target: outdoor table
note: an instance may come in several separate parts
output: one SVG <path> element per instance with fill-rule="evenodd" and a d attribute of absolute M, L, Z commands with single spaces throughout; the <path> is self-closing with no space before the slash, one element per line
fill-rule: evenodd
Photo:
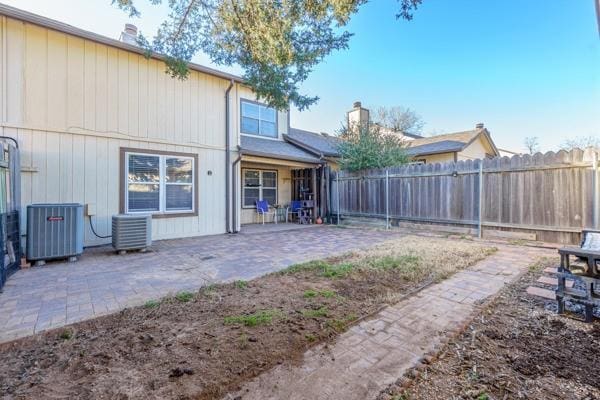
<path fill-rule="evenodd" d="M 557 272 L 558 282 L 556 293 L 558 304 L 558 313 L 561 314 L 565 311 L 565 300 L 570 300 L 585 306 L 585 322 L 593 322 L 593 307 L 600 307 L 600 295 L 597 288 L 600 287 L 600 272 L 597 265 L 600 261 L 600 252 L 597 242 L 599 231 L 585 230 L 582 233 L 583 239 L 581 247 L 564 247 L 558 250 L 561 258 L 561 262 Z M 583 288 L 566 288 L 566 278 L 577 277 L 582 283 Z M 570 262 L 570 256 L 574 256 L 586 261 L 583 267 L 573 268 Z M 580 271 L 574 271 L 576 269 Z"/>
<path fill-rule="evenodd" d="M 286 207 L 280 205 L 276 205 L 272 207 L 275 209 L 275 219 L 278 221 L 282 221 L 287 222 L 286 217 Z"/>

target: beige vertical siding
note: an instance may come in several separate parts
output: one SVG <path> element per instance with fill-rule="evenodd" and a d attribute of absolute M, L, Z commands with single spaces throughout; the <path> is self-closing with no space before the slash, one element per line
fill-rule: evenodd
<path fill-rule="evenodd" d="M 22 205 L 43 202 L 68 202 L 95 203 L 97 212 L 94 221 L 100 234 L 109 234 L 111 215 L 119 212 L 119 148 L 124 147 L 193 153 L 197 153 L 199 162 L 199 216 L 153 220 L 153 238 L 158 239 L 221 233 L 225 231 L 225 91 L 229 84 L 228 80 L 195 71 L 184 82 L 165 75 L 165 63 L 122 50 L 5 17 L 0 17 L 0 56 L 2 71 L 0 78 L 0 122 L 2 134 L 16 138 L 20 143 L 23 169 L 22 180 Z M 239 143 L 239 97 L 255 98 L 249 89 L 236 84 L 231 97 L 232 145 Z M 278 113 L 280 135 L 287 132 L 287 113 Z M 105 243 L 92 235 L 86 220 L 86 245 Z"/>
<path fill-rule="evenodd" d="M 434 155 L 418 156 L 414 157 L 416 161 L 417 160 L 425 160 L 426 164 L 436 163 L 453 162 L 454 160 L 454 154 L 455 153 L 451 152 L 450 153 L 432 154 Z"/>

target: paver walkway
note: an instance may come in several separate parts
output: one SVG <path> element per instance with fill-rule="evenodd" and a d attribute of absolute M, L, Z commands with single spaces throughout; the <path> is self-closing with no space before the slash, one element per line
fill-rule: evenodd
<path fill-rule="evenodd" d="M 468 269 L 460 272 L 443 282 L 430 286 L 419 293 L 383 310 L 374 317 L 355 326 L 339 337 L 333 346 L 322 345 L 305 353 L 302 365 L 298 366 L 283 364 L 251 381 L 237 393 L 228 395 L 228 399 L 239 397 L 244 400 L 261 400 L 274 399 L 301 400 L 335 399 L 354 400 L 374 399 L 380 392 L 410 369 L 425 355 L 430 352 L 454 331 L 466 323 L 477 307 L 478 302 L 495 294 L 507 283 L 517 279 L 538 255 L 554 255 L 555 251 L 511 246 L 498 246 L 500 251 Z"/>
<path fill-rule="evenodd" d="M 305 229 L 288 230 L 289 226 L 280 225 L 277 232 L 261 232 L 260 228 L 251 228 L 248 233 L 159 241 L 155 242 L 150 252 L 116 255 L 111 247 L 87 249 L 79 261 L 74 263 L 50 262 L 45 267 L 35 267 L 18 271 L 8 280 L 0 296 L 0 342 L 30 335 L 36 332 L 99 316 L 183 290 L 195 290 L 207 284 L 241 279 L 248 280 L 286 267 L 293 264 L 338 254 L 400 236 L 402 234 L 381 231 L 352 229 L 341 229 L 330 226 L 317 226 Z"/>

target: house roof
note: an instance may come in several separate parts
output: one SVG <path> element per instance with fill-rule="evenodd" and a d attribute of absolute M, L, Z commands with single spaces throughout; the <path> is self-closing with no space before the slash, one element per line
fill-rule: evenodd
<path fill-rule="evenodd" d="M 408 146 L 407 153 L 412 156 L 419 156 L 443 153 L 452 152 L 458 152 L 463 150 L 481 135 L 485 136 L 490 145 L 497 155 L 498 151 L 490 136 L 486 128 L 479 128 L 474 130 L 446 134 L 412 140 L 408 142 Z"/>
<path fill-rule="evenodd" d="M 338 144 L 340 139 L 334 136 L 331 136 L 294 128 L 290 128 L 288 134 L 283 137 L 291 143 L 302 148 L 307 151 L 319 156 L 339 157 Z"/>
<path fill-rule="evenodd" d="M 88 31 L 73 26 L 68 24 L 26 11 L 0 3 L 0 14 L 8 17 L 26 22 L 53 30 L 61 32 L 99 43 L 147 56 L 146 51 L 139 47 L 114 39 Z M 244 79 L 238 76 L 194 63 L 187 63 L 190 69 L 228 80 L 232 80 L 239 83 L 244 83 Z M 156 53 L 152 53 L 150 57 L 158 60 L 165 61 L 166 56 Z"/>
<path fill-rule="evenodd" d="M 241 153 L 244 155 L 249 155 L 279 159 L 319 164 L 323 161 L 314 155 L 288 142 L 284 141 L 262 138 L 251 136 L 241 135 Z"/>

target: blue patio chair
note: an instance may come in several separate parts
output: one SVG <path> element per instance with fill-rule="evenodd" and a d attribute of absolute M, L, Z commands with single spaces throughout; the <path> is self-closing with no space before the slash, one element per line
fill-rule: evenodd
<path fill-rule="evenodd" d="M 302 209 L 302 201 L 291 201 L 290 205 L 286 208 L 286 222 L 290 221 L 289 220 L 290 215 L 294 216 L 295 214 L 298 219 L 300 218 L 300 213 Z"/>
<path fill-rule="evenodd" d="M 257 200 L 256 203 L 256 210 L 258 215 L 263 217 L 262 218 L 262 223 L 264 226 L 265 220 L 265 215 L 273 215 L 273 221 L 277 224 L 276 212 L 274 211 L 270 211 L 270 207 L 267 200 Z"/>

